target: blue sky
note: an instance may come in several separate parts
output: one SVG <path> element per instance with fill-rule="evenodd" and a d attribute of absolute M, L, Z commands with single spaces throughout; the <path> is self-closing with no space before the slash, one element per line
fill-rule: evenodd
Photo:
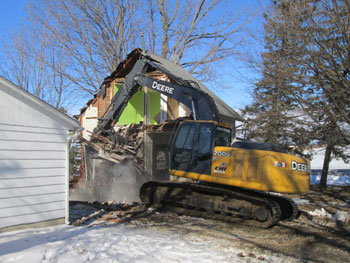
<path fill-rule="evenodd" d="M 213 90 L 217 95 L 233 108 L 236 109 L 242 108 L 250 102 L 251 102 L 251 96 L 250 94 L 252 89 L 250 84 L 243 80 L 246 77 L 252 78 L 256 76 L 252 70 L 243 67 L 242 64 L 234 60 L 229 65 L 225 65 L 225 69 L 222 75 L 227 74 L 227 80 L 225 76 L 222 79 L 222 83 L 229 89 L 217 89 Z M 0 19 L 0 41 L 5 37 L 7 32 L 10 31 L 17 30 L 22 23 L 24 23 L 25 9 L 25 5 L 32 0 L 1 0 Z M 244 6 L 249 8 L 261 4 L 261 3 L 266 4 L 270 0 L 248 0 L 246 1 L 241 1 L 233 2 L 234 6 L 240 7 Z M 257 27 L 260 27 L 262 21 L 259 19 L 255 22 Z"/>
<path fill-rule="evenodd" d="M 0 25 L 1 39 L 5 36 L 7 31 L 11 30 L 15 30 L 22 23 L 25 12 L 25 4 L 29 2 L 29 0 L 1 0 L 0 17 Z"/>

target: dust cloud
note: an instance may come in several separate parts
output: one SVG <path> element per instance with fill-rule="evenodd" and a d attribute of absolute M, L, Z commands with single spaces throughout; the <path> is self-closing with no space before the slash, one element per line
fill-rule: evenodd
<path fill-rule="evenodd" d="M 71 193 L 70 200 L 79 201 L 85 201 L 92 202 L 96 201 L 103 202 L 107 202 L 112 201 L 120 203 L 131 204 L 134 202 L 140 202 L 139 191 L 143 183 L 150 180 L 145 171 L 141 172 L 136 168 L 136 164 L 132 161 L 124 163 L 115 163 L 102 159 L 91 158 L 87 160 L 85 170 L 86 168 L 86 177 L 85 181 L 81 183 L 79 188 L 73 189 Z"/>

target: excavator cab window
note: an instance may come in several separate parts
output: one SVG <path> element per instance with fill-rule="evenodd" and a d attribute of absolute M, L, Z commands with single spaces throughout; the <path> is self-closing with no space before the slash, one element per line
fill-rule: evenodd
<path fill-rule="evenodd" d="M 215 146 L 221 146 L 230 147 L 231 145 L 232 132 L 230 129 L 219 126 L 216 126 L 215 144 Z"/>
<path fill-rule="evenodd" d="M 178 131 L 177 135 L 175 139 L 174 144 L 171 155 L 171 161 L 170 165 L 171 169 L 200 173 L 210 174 L 211 163 L 212 159 L 213 145 L 213 131 L 216 129 L 213 123 L 188 122 L 181 125 Z"/>
<path fill-rule="evenodd" d="M 211 159 L 212 155 L 212 128 L 213 130 L 212 124 L 204 123 L 203 122 L 200 126 L 199 136 L 198 149 L 198 160 L 204 160 Z"/>
<path fill-rule="evenodd" d="M 194 169 L 193 171 L 198 173 L 205 174 L 210 174 L 211 170 L 211 166 L 213 150 L 213 135 L 214 127 L 213 123 L 201 123 L 199 127 L 199 131 L 198 150 L 196 158 L 194 164 Z"/>
<path fill-rule="evenodd" d="M 182 170 L 186 171 L 190 169 L 192 161 L 194 141 L 196 129 L 195 125 L 189 124 L 191 123 L 187 123 L 182 125 L 177 134 L 172 152 L 171 165 L 171 169 Z"/>

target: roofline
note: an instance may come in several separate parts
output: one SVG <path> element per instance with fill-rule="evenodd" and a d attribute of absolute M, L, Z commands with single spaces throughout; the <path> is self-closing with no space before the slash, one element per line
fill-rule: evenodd
<path fill-rule="evenodd" d="M 124 77 L 128 74 L 131 69 L 129 64 L 136 63 L 140 56 L 146 56 L 147 58 L 162 64 L 163 67 L 166 67 L 162 63 L 163 60 L 182 70 L 184 73 L 188 74 L 191 78 L 190 80 L 197 82 L 200 87 L 201 91 L 209 95 L 213 99 L 215 104 L 218 109 L 219 117 L 223 117 L 237 121 L 245 122 L 245 119 L 239 114 L 235 110 L 197 79 L 189 72 L 185 69 L 171 61 L 158 55 L 146 50 L 140 48 L 136 48 L 130 52 L 124 60 L 120 62 L 114 71 L 108 76 L 104 79 L 100 87 L 100 89 L 104 86 L 108 86 L 113 80 L 119 77 Z M 180 78 L 183 78 L 183 76 L 176 76 Z"/>
<path fill-rule="evenodd" d="M 14 84 L 10 81 L 0 76 L 0 83 L 2 83 L 6 86 L 10 88 L 14 93 L 20 96 L 23 96 L 28 100 L 34 104 L 40 107 L 44 107 L 47 111 L 50 114 L 56 117 L 74 128 L 80 128 L 80 126 L 79 122 L 71 117 L 55 108 L 46 102 L 31 94 L 25 90 L 20 88 L 16 85 Z"/>

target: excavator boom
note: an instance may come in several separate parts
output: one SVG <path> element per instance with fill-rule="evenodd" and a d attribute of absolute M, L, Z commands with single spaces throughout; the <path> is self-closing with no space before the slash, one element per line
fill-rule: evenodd
<path fill-rule="evenodd" d="M 172 75 L 163 68 L 154 63 L 145 55 L 141 55 L 135 64 L 116 94 L 112 99 L 111 103 L 99 121 L 97 128 L 94 130 L 93 134 L 109 133 L 113 127 L 113 124 L 117 123 L 127 104 L 134 94 L 143 87 L 146 87 L 176 100 L 182 103 L 192 110 L 193 118 L 195 120 L 210 120 L 219 121 L 219 117 L 218 110 L 212 98 L 207 94 L 201 90 L 192 83 L 178 77 L 179 76 L 174 76 L 171 82 L 155 79 L 147 75 L 148 72 L 157 70 L 165 74 Z"/>

